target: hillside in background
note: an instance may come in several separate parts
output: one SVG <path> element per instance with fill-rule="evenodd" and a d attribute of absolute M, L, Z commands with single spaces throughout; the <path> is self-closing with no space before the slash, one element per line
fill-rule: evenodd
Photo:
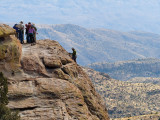
<path fill-rule="evenodd" d="M 121 61 L 134 59 L 141 58 L 151 57 L 156 58 L 160 58 L 160 35 L 150 33 L 140 32 L 122 32 L 105 29 L 86 29 L 86 28 L 75 25 L 69 24 L 62 24 L 60 25 L 37 25 L 38 27 L 38 31 L 39 35 L 37 35 L 38 40 L 39 39 L 48 39 L 57 40 L 66 50 L 71 52 L 71 48 L 74 47 L 76 48 L 78 55 L 78 63 L 82 65 L 85 65 L 90 64 L 96 62 L 105 62 L 103 61 L 112 62 Z"/>
<path fill-rule="evenodd" d="M 134 77 L 136 78 L 129 79 L 128 82 L 135 83 L 149 83 L 156 84 L 160 85 L 160 78 L 144 77 Z"/>
<path fill-rule="evenodd" d="M 123 117 L 144 115 L 152 113 L 156 113 L 156 112 L 160 111 L 160 85 L 156 84 L 148 83 L 133 83 L 121 81 L 110 78 L 110 76 L 108 76 L 108 74 L 98 72 L 88 68 L 84 68 L 85 71 L 89 76 L 94 84 L 97 91 L 103 98 L 108 109 L 108 112 L 111 118 L 118 118 Z M 139 120 L 137 119 L 130 119 L 133 120 Z M 148 120 L 152 120 L 152 119 L 145 119 Z M 129 118 L 128 119 L 124 119 L 124 120 L 128 120 Z M 157 120 L 158 119 L 154 119 L 153 120 Z M 144 118 L 146 117 L 141 117 Z"/>
<path fill-rule="evenodd" d="M 122 118 L 110 119 L 111 120 L 160 120 L 160 111 L 159 113 L 157 112 L 158 113 L 147 114 L 149 115 L 144 115 L 129 117 Z"/>
<path fill-rule="evenodd" d="M 88 66 L 89 67 L 97 71 L 103 72 L 109 74 L 112 78 L 124 81 L 131 79 L 133 79 L 129 81 L 135 82 L 150 83 L 159 83 L 160 71 L 160 59 L 157 59 L 150 58 L 146 59 L 141 59 L 125 61 L 121 61 L 113 63 L 95 63 Z M 144 78 L 146 77 L 151 77 L 149 78 Z"/>

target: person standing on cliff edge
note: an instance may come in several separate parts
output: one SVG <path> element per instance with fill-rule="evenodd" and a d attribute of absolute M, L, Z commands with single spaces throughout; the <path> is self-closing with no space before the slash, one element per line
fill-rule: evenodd
<path fill-rule="evenodd" d="M 76 51 L 73 47 L 72 49 L 73 53 L 72 54 L 72 58 L 76 63 L 77 54 L 76 56 Z"/>
<path fill-rule="evenodd" d="M 34 44 L 36 44 L 36 34 L 38 34 L 37 31 L 37 29 L 34 23 L 32 23 L 32 25 L 35 30 L 34 35 L 33 33 L 34 39 Z"/>
<path fill-rule="evenodd" d="M 24 42 L 24 28 L 23 21 L 19 21 L 21 22 L 17 25 L 18 29 L 18 34 L 19 32 L 18 37 L 22 45 Z"/>
<path fill-rule="evenodd" d="M 26 43 L 31 43 L 28 31 L 29 31 L 30 27 L 32 26 L 31 22 L 28 22 L 28 24 L 25 24 L 26 29 L 25 27 L 26 33 L 25 31 L 26 39 Z"/>
<path fill-rule="evenodd" d="M 29 37 L 31 43 L 31 47 L 33 45 L 35 45 L 34 36 L 35 33 L 36 35 L 36 32 L 33 26 L 31 26 L 28 31 Z"/>

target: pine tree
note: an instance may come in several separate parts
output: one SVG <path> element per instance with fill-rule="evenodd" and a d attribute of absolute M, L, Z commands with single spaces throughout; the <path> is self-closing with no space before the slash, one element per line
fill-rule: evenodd
<path fill-rule="evenodd" d="M 6 106 L 8 103 L 8 99 L 7 95 L 8 91 L 8 86 L 7 79 L 4 77 L 2 72 L 0 72 L 0 120 L 20 120 L 20 118 L 18 114 L 18 112 L 13 112 Z"/>
<path fill-rule="evenodd" d="M 7 79 L 4 77 L 2 71 L 0 74 L 0 104 L 4 104 L 7 105 L 8 103 L 7 92 L 8 94 L 8 88 Z"/>

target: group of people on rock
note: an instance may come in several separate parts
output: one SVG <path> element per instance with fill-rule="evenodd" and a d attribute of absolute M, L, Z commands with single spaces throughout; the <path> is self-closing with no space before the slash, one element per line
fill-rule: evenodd
<path fill-rule="evenodd" d="M 22 45 L 24 42 L 24 32 L 25 30 L 26 39 L 26 43 L 31 43 L 31 45 L 35 45 L 36 43 L 36 39 L 37 29 L 34 23 L 28 22 L 28 24 L 25 24 L 25 28 L 24 29 L 23 21 L 19 21 L 21 22 L 19 24 L 15 24 L 13 27 L 16 31 L 16 36 L 20 41 Z"/>
<path fill-rule="evenodd" d="M 35 45 L 36 43 L 36 39 L 37 29 L 34 23 L 28 22 L 28 24 L 25 24 L 25 28 L 24 29 L 23 21 L 19 21 L 21 22 L 19 24 L 15 24 L 13 27 L 16 31 L 16 36 L 20 41 L 22 45 L 24 42 L 24 32 L 25 30 L 26 39 L 26 43 L 31 43 L 31 45 Z M 73 47 L 72 49 L 73 53 L 70 53 L 70 55 L 75 62 L 76 62 L 77 54 L 76 56 L 76 51 Z"/>

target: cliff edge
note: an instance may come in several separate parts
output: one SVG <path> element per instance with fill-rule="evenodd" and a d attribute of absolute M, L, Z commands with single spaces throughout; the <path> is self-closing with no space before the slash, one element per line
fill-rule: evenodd
<path fill-rule="evenodd" d="M 108 114 L 105 106 L 96 92 L 94 86 L 89 78 L 79 65 L 73 61 L 70 57 L 68 52 L 57 42 L 52 40 L 38 40 L 36 45 L 32 46 L 29 44 L 24 44 L 22 47 L 19 41 L 12 35 L 16 32 L 12 29 L 5 25 L 0 25 L 0 72 L 3 72 L 8 79 L 9 95 L 9 102 L 8 107 L 14 110 L 20 110 L 20 115 L 22 120 L 109 120 Z M 7 30 L 10 32 L 3 32 Z"/>

